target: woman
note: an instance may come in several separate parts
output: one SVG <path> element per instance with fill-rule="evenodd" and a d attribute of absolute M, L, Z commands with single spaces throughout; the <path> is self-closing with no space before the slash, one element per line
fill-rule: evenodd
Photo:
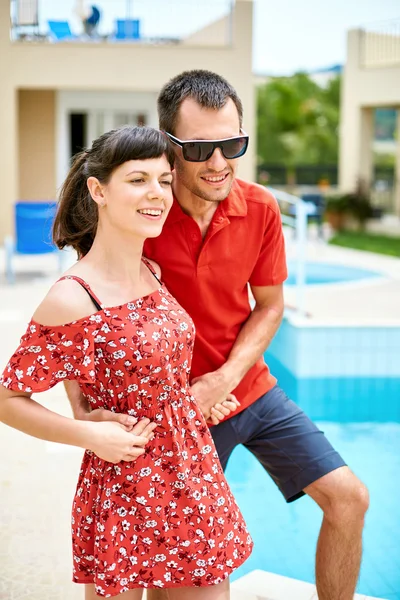
<path fill-rule="evenodd" d="M 188 392 L 194 333 L 193 322 L 160 282 L 155 266 L 141 256 L 145 238 L 159 235 L 172 203 L 171 170 L 166 141 L 161 133 L 150 128 L 124 128 L 106 133 L 93 143 L 92 149 L 77 156 L 63 186 L 55 226 L 55 240 L 60 248 L 71 244 L 81 259 L 54 285 L 36 311 L 21 342 L 0 379 L 0 420 L 35 437 L 86 448 L 74 501 L 72 523 L 75 582 L 85 584 L 86 600 L 122 595 L 125 600 L 140 600 L 143 588 L 168 588 L 170 600 L 225 600 L 229 598 L 228 575 L 250 555 L 252 543 L 242 517 L 224 478 L 209 430 L 193 398 Z M 141 420 L 132 430 L 111 422 L 76 421 L 55 414 L 31 399 L 31 393 L 45 391 L 64 379 L 76 381 L 93 409 L 110 409 Z"/>

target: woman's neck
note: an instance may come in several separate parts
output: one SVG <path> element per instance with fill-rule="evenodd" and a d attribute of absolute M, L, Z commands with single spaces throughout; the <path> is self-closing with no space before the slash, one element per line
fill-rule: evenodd
<path fill-rule="evenodd" d="M 106 232 L 99 229 L 96 234 L 95 239 L 91 248 L 87 255 L 81 260 L 82 266 L 101 275 L 106 280 L 111 283 L 118 282 L 126 286 L 130 286 L 134 287 L 140 284 L 141 262 L 144 240 L 129 233 L 113 232 Z"/>

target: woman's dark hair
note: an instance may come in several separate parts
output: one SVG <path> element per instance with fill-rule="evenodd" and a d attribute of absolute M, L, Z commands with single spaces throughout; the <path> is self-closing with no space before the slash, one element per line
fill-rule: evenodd
<path fill-rule="evenodd" d="M 180 107 L 182 103 L 186 98 L 190 98 L 196 101 L 201 107 L 218 110 L 224 107 L 229 98 L 234 102 L 239 116 L 240 127 L 242 127 L 243 113 L 243 108 L 242 103 L 236 91 L 228 81 L 218 74 L 207 70 L 193 70 L 183 72 L 173 78 L 164 85 L 158 97 L 158 105 L 159 125 L 161 130 L 166 131 L 174 135 L 178 119 Z"/>
<path fill-rule="evenodd" d="M 158 158 L 165 155 L 172 168 L 173 162 L 173 156 L 166 138 L 160 131 L 149 127 L 135 127 L 127 126 L 105 133 L 93 142 L 91 149 L 79 153 L 74 156 L 72 165 L 60 192 L 58 209 L 53 226 L 53 242 L 61 249 L 67 246 L 72 246 L 77 252 L 80 259 L 90 250 L 96 233 L 98 221 L 98 207 L 91 197 L 87 185 L 87 179 L 92 176 L 97 178 L 101 183 L 106 184 L 117 167 L 130 160 L 142 160 Z"/>

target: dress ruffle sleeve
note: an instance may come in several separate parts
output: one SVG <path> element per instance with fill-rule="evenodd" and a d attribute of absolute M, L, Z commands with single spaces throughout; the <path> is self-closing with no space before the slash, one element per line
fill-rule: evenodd
<path fill-rule="evenodd" d="M 91 323 L 87 321 L 74 322 L 70 324 L 52 327 L 41 325 L 32 320 L 29 324 L 26 332 L 21 339 L 19 346 L 10 359 L 3 373 L 0 377 L 0 383 L 10 390 L 30 393 L 46 391 L 61 381 L 68 380 L 76 380 L 81 383 L 91 383 L 95 381 L 94 353 L 94 332 Z"/>

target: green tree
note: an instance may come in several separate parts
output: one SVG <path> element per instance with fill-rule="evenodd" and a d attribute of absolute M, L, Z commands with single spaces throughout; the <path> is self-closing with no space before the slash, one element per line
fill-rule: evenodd
<path fill-rule="evenodd" d="M 338 148 L 338 134 L 340 91 L 340 77 L 332 79 L 326 88 L 320 87 L 304 73 L 297 73 L 291 77 L 275 78 L 259 88 L 257 95 L 257 130 L 258 158 L 260 163 L 284 164 L 289 169 L 299 164 L 324 164 L 337 162 Z"/>

